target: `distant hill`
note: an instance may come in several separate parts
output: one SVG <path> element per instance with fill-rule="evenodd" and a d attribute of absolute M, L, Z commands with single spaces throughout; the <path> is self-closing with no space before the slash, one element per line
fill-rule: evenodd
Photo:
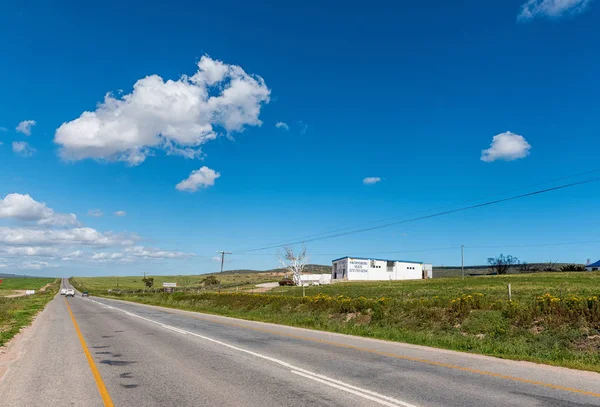
<path fill-rule="evenodd" d="M 9 274 L 0 273 L 0 279 L 11 278 L 40 278 L 36 276 L 25 275 Z"/>
<path fill-rule="evenodd" d="M 222 272 L 225 274 L 236 274 L 259 273 L 284 273 L 288 270 L 281 268 L 276 268 L 278 269 L 262 270 L 241 269 L 235 270 L 230 270 Z M 305 267 L 305 273 L 318 274 L 327 274 L 331 273 L 331 265 L 322 265 L 310 264 Z"/>

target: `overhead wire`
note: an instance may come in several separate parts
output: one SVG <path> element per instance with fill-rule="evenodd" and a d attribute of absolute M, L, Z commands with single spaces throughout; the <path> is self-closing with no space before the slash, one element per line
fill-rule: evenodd
<path fill-rule="evenodd" d="M 273 244 L 252 249 L 238 251 L 233 253 L 246 253 L 265 250 L 282 247 L 285 245 L 292 245 L 322 240 L 375 230 L 388 227 L 395 225 L 408 223 L 442 216 L 455 213 L 493 205 L 504 202 L 520 199 L 527 197 L 538 195 L 549 192 L 600 181 L 600 177 L 593 178 L 570 183 L 517 195 L 468 206 L 458 208 L 426 215 L 387 223 L 380 225 L 372 226 L 345 232 L 330 234 L 323 236 L 306 239 L 299 238 L 298 240 L 290 241 L 284 244 Z"/>
<path fill-rule="evenodd" d="M 364 226 L 376 224 L 400 218 L 404 216 L 411 216 L 416 214 L 438 210 L 450 207 L 458 203 L 453 204 L 444 205 L 431 209 L 413 212 L 403 215 L 394 216 L 356 225 L 340 228 L 314 234 L 302 236 L 294 239 L 294 240 L 309 239 L 316 237 L 330 235 L 328 234 L 359 228 Z M 458 202 L 463 204 L 483 199 L 488 199 L 492 197 L 542 185 L 590 174 L 600 172 L 600 168 L 597 168 L 579 173 L 537 183 L 489 195 L 483 197 L 475 198 Z M 270 243 L 269 246 L 289 244 L 290 239 L 286 239 Z M 233 252 L 237 254 L 255 250 L 255 248 L 234 251 Z M 278 248 L 282 246 L 274 246 Z"/>

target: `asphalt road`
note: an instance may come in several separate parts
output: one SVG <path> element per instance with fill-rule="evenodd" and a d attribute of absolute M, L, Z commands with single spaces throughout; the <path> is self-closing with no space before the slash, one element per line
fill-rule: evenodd
<path fill-rule="evenodd" d="M 598 374 L 388 342 L 141 305 L 99 298 L 83 298 L 79 296 L 67 299 L 58 295 L 39 316 L 25 341 L 22 354 L 0 381 L 0 406 L 46 406 L 64 404 L 78 406 L 433 406 L 600 406 L 600 378 Z"/>

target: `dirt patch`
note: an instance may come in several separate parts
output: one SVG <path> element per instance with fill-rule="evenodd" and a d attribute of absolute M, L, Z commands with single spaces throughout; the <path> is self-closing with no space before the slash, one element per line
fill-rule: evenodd
<path fill-rule="evenodd" d="M 12 298 L 24 296 L 26 295 L 26 290 L 13 290 L 7 295 L 3 295 L 3 297 L 8 298 Z"/>
<path fill-rule="evenodd" d="M 574 345 L 575 349 L 580 350 L 592 352 L 600 352 L 600 335 L 592 335 L 580 340 L 576 341 Z"/>

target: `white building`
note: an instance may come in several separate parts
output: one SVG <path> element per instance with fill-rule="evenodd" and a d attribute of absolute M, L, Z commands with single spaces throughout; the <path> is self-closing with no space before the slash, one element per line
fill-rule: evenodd
<path fill-rule="evenodd" d="M 589 271 L 596 271 L 600 270 L 600 261 L 594 262 L 596 263 L 586 265 L 586 270 Z"/>
<path fill-rule="evenodd" d="M 325 285 L 331 283 L 331 274 L 304 274 L 300 276 L 301 284 L 304 285 Z"/>
<path fill-rule="evenodd" d="M 344 257 L 332 261 L 332 268 L 331 281 L 377 281 L 400 280 L 408 280 L 432 278 L 432 265 L 420 262 L 400 260 L 391 260 L 375 259 L 352 257 Z"/>

